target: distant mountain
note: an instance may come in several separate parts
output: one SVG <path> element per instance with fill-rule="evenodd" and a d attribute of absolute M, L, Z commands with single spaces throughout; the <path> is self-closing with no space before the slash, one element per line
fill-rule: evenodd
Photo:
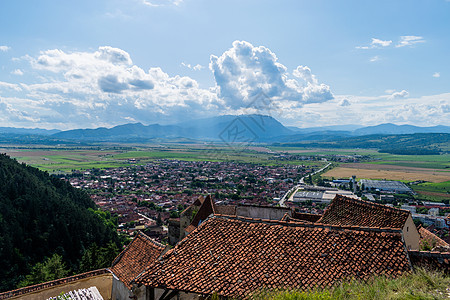
<path fill-rule="evenodd" d="M 0 134 L 13 134 L 18 135 L 16 134 L 25 135 L 51 135 L 60 132 L 60 130 L 55 130 L 57 129 L 50 130 L 35 128 L 24 128 L 4 127 L 0 127 Z"/>
<path fill-rule="evenodd" d="M 131 123 L 129 124 L 119 125 L 112 128 L 106 128 L 102 127 L 94 129 L 79 129 L 64 131 L 55 134 L 51 137 L 65 139 L 88 140 L 118 140 L 123 139 L 127 140 L 139 138 L 158 138 L 162 137 L 166 138 L 175 137 L 182 137 L 184 133 L 183 129 L 177 126 L 169 125 L 165 126 L 157 124 L 154 124 L 146 126 L 140 123 Z"/>
<path fill-rule="evenodd" d="M 361 125 L 350 124 L 346 125 L 335 125 L 331 126 L 313 127 L 300 128 L 291 126 L 287 126 L 287 128 L 291 130 L 296 132 L 307 133 L 319 132 L 328 131 L 346 131 L 351 132 L 363 127 L 365 127 Z"/>
<path fill-rule="evenodd" d="M 294 133 L 272 117 L 260 115 L 248 115 L 232 116 L 227 115 L 202 119 L 185 122 L 173 125 L 164 125 L 154 124 L 146 126 L 140 123 L 128 124 L 116 126 L 112 128 L 80 129 L 65 131 L 56 133 L 51 137 L 60 139 L 109 141 L 135 141 L 139 139 L 176 138 L 182 138 L 202 140 L 208 140 L 229 142 L 234 141 L 264 141 L 280 135 L 289 135 Z"/>
<path fill-rule="evenodd" d="M 278 136 L 294 134 L 294 132 L 284 126 L 278 121 L 272 117 L 262 115 L 253 114 L 249 115 L 226 115 L 202 119 L 176 124 L 178 127 L 186 128 L 191 135 L 190 137 L 200 139 L 205 138 L 215 140 L 221 140 L 228 141 L 233 138 L 233 134 L 238 134 L 240 138 L 244 139 L 246 138 L 259 141 L 263 141 Z"/>
<path fill-rule="evenodd" d="M 355 135 L 359 136 L 375 134 L 386 134 L 384 135 L 393 134 L 404 134 L 427 133 L 450 133 L 450 126 L 442 126 L 442 125 L 430 127 L 421 127 L 410 125 L 397 125 L 389 123 L 385 123 L 387 124 L 382 124 L 374 126 L 365 127 L 357 129 L 353 132 Z"/>
<path fill-rule="evenodd" d="M 272 117 L 255 114 L 248 115 L 225 115 L 187 121 L 169 125 L 133 123 L 120 125 L 110 128 L 103 127 L 92 129 L 77 129 L 65 131 L 38 129 L 0 127 L 0 143 L 31 143 L 54 144 L 104 142 L 136 142 L 141 143 L 171 141 L 197 142 L 201 141 L 232 142 L 293 143 L 307 141 L 329 141 L 357 136 L 374 135 L 372 134 L 389 135 L 424 133 L 450 133 L 450 126 L 421 127 L 409 125 L 382 124 L 374 126 L 363 127 L 356 124 L 302 128 L 287 127 Z"/>

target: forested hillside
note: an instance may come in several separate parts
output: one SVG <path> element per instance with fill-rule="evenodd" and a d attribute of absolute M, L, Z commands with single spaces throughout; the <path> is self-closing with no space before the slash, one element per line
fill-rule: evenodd
<path fill-rule="evenodd" d="M 414 134 L 390 135 L 372 135 L 353 137 L 338 137 L 332 141 L 320 141 L 312 142 L 308 140 L 295 142 L 278 143 L 274 143 L 275 146 L 290 147 L 328 148 L 348 148 L 377 149 L 381 152 L 396 154 L 411 155 L 437 155 L 442 152 L 447 153 L 450 149 L 450 134 L 446 133 L 418 133 Z"/>
<path fill-rule="evenodd" d="M 35 168 L 17 162 L 0 153 L 0 292 L 16 288 L 20 282 L 24 285 L 36 283 L 36 279 L 31 276 L 24 276 L 31 273 L 36 274 L 43 271 L 38 269 L 55 254 L 63 258 L 61 268 L 67 269 L 60 274 L 68 274 L 86 270 L 90 268 L 100 267 L 107 263 L 110 258 L 117 254 L 120 244 L 115 228 L 114 220 L 108 215 L 96 210 L 95 205 L 88 195 L 82 191 L 74 188 L 67 182 L 51 176 Z M 104 262 L 100 262 L 98 257 L 101 249 L 106 250 L 108 257 Z M 53 278 L 51 273 L 42 278 Z"/>

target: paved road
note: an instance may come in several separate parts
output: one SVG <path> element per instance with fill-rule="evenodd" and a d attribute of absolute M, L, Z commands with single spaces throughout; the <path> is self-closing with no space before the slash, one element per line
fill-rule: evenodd
<path fill-rule="evenodd" d="M 291 195 L 290 194 L 293 190 L 292 196 L 293 196 L 299 187 L 304 184 L 304 179 L 305 177 L 310 175 L 309 173 L 308 175 L 306 175 L 299 180 L 299 185 L 297 185 L 292 188 L 287 192 L 285 194 L 279 202 L 279 205 L 282 207 L 286 207 L 285 201 L 290 199 L 286 199 L 287 195 Z M 324 170 L 329 167 L 332 163 L 328 163 L 327 165 L 320 169 L 312 173 L 311 174 L 311 176 L 323 171 Z"/>

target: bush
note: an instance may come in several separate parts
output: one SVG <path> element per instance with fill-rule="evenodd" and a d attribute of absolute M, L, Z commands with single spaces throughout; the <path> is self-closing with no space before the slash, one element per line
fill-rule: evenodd
<path fill-rule="evenodd" d="M 450 296 L 450 277 L 441 272 L 435 271 L 429 271 L 422 269 L 417 269 L 414 273 L 407 274 L 395 279 L 389 278 L 385 276 L 377 276 L 366 281 L 353 280 L 349 280 L 329 288 L 308 290 L 304 291 L 296 290 L 264 290 L 251 296 L 251 299 L 290 300 L 315 299 L 319 300 L 338 299 L 346 299 L 350 300 L 355 299 L 371 299 L 375 300 L 382 299 L 448 299 Z"/>

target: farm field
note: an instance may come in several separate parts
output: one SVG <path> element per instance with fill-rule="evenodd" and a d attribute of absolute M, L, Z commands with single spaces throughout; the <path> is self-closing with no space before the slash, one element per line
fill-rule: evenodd
<path fill-rule="evenodd" d="M 435 199 L 439 200 L 443 200 L 450 199 L 450 181 L 445 181 L 447 182 L 433 183 L 422 183 L 410 186 L 414 189 L 414 191 L 418 193 L 423 197 L 427 199 L 433 200 Z"/>
<path fill-rule="evenodd" d="M 19 150 L 15 149 L 0 148 L 0 153 L 5 153 L 13 158 L 48 172 L 58 174 L 70 172 L 73 170 L 82 170 L 94 168 L 112 168 L 128 166 L 134 164 L 145 164 L 156 159 L 173 159 L 189 161 L 231 161 L 245 163 L 254 163 L 270 165 L 279 164 L 297 164 L 321 166 L 326 163 L 322 161 L 284 161 L 282 162 L 269 159 L 273 154 L 254 151 L 255 150 L 242 150 L 216 146 L 213 148 L 201 145 L 177 146 L 134 147 L 126 150 L 113 150 L 108 148 L 96 150 L 89 149 L 79 150 L 69 150 L 62 148 L 45 149 L 39 148 L 32 148 Z"/>

